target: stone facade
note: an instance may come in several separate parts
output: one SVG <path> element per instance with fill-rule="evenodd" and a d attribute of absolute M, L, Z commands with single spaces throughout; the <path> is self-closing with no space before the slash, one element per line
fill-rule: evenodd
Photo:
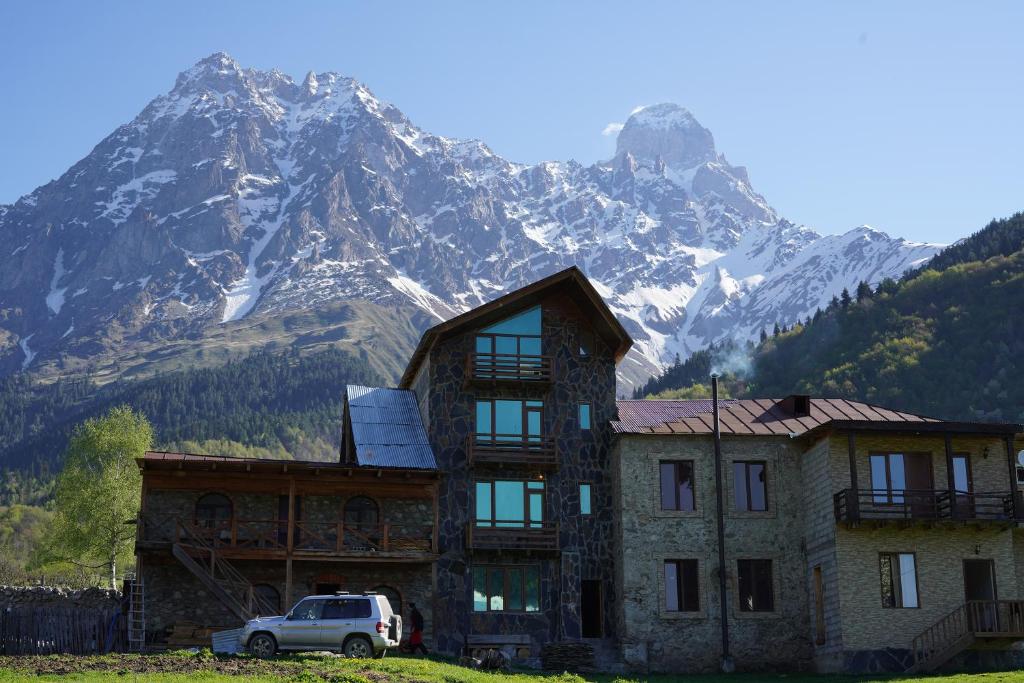
<path fill-rule="evenodd" d="M 508 634 L 529 635 L 534 649 L 548 641 L 581 638 L 580 590 L 581 580 L 600 580 L 602 589 L 603 634 L 613 633 L 613 568 L 611 479 L 607 468 L 611 437 L 609 421 L 615 418 L 615 361 L 612 350 L 600 341 L 590 355 L 579 355 L 581 331 L 591 332 L 591 323 L 581 307 L 567 295 L 555 294 L 542 301 L 542 354 L 553 356 L 553 379 L 550 386 L 484 387 L 466 386 L 466 356 L 475 349 L 475 330 L 437 342 L 431 349 L 427 363 L 429 382 L 413 381 L 413 389 L 427 392 L 425 403 L 420 395 L 422 413 L 429 417 L 428 436 L 440 469 L 447 473 L 439 494 L 441 555 L 437 565 L 438 625 L 438 649 L 457 655 L 471 636 Z M 559 522 L 559 555 L 528 555 L 524 550 L 499 553 L 469 553 L 466 548 L 466 526 L 473 523 L 475 479 L 489 476 L 512 479 L 536 479 L 543 476 L 545 483 L 545 519 Z M 556 471 L 541 473 L 522 468 L 488 469 L 467 465 L 466 439 L 474 430 L 475 401 L 479 398 L 539 399 L 544 401 L 543 433 L 555 436 L 559 463 Z M 541 611 L 534 613 L 473 613 L 472 566 L 535 564 L 541 571 Z M 579 483 L 589 483 L 592 488 L 592 515 L 580 515 Z M 579 402 L 590 402 L 592 430 L 581 430 L 578 419 Z"/>
<path fill-rule="evenodd" d="M 616 507 L 618 556 L 616 593 L 624 596 L 617 609 L 617 627 L 627 665 L 655 671 L 694 672 L 716 670 L 721 654 L 721 630 L 713 440 L 709 437 L 620 436 L 612 456 L 618 484 Z M 725 437 L 722 450 L 725 476 L 725 534 L 731 651 L 740 669 L 799 669 L 809 667 L 812 652 L 807 638 L 808 618 L 801 525 L 799 450 L 790 439 Z M 736 599 L 737 559 L 767 559 L 772 561 L 775 609 L 771 612 L 741 612 Z M 762 460 L 767 461 L 768 503 L 766 512 L 740 512 L 734 509 L 731 478 L 733 460 Z M 697 559 L 700 608 L 699 612 L 668 612 L 665 608 L 664 561 Z M 659 462 L 692 461 L 695 480 L 695 508 L 694 512 L 662 511 L 659 490 Z"/>
<path fill-rule="evenodd" d="M 939 522 L 890 525 L 838 523 L 835 517 L 833 495 L 852 486 L 847 436 L 836 434 L 812 440 L 786 437 L 723 436 L 725 527 L 731 651 L 739 669 L 809 668 L 825 671 L 903 671 L 912 661 L 911 640 L 965 601 L 963 560 L 993 560 L 998 599 L 1018 600 L 1024 556 L 1016 531 L 1000 523 Z M 709 436 L 620 435 L 613 452 L 616 489 L 617 593 L 624 597 L 617 607 L 617 627 L 624 657 L 633 668 L 658 671 L 714 671 L 721 653 L 715 517 L 713 442 Z M 871 489 L 870 453 L 930 453 L 935 489 L 947 489 L 945 443 L 943 437 L 857 434 L 855 442 L 859 489 Z M 951 443 L 953 453 L 970 453 L 974 491 L 1004 493 L 1011 489 L 1004 441 L 991 437 L 955 436 Z M 776 609 L 771 614 L 740 613 L 735 606 L 736 558 L 772 559 Z M 879 554 L 915 552 L 919 607 L 885 608 L 881 599 Z M 733 511 L 732 460 L 759 459 L 768 462 L 768 511 L 759 513 Z M 697 559 L 699 563 L 700 612 L 666 612 L 663 562 L 669 559 Z M 658 462 L 689 459 L 695 466 L 696 508 L 693 512 L 661 511 Z M 985 667 L 1018 660 L 1015 652 L 970 651 L 955 660 L 960 666 Z"/>

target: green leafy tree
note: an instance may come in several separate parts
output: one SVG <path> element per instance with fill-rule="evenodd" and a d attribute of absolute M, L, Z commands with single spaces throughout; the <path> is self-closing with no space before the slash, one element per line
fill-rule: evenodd
<path fill-rule="evenodd" d="M 135 527 L 127 523 L 137 516 L 140 500 L 141 478 L 135 459 L 152 446 L 153 430 L 147 418 L 126 406 L 112 408 L 104 417 L 87 420 L 76 428 L 69 444 L 63 468 L 58 478 L 54 503 L 55 515 L 51 532 L 44 547 L 45 561 L 61 561 L 94 570 L 103 569 L 116 589 L 118 568 L 130 560 Z"/>

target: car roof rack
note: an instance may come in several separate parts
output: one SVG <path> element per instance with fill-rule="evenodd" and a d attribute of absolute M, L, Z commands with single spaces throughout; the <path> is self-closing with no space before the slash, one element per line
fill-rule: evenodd
<path fill-rule="evenodd" d="M 337 596 L 348 595 L 352 594 L 348 591 L 335 591 L 333 594 Z"/>

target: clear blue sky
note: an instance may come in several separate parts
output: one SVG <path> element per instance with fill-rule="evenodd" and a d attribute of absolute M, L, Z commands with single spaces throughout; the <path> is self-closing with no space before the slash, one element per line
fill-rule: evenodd
<path fill-rule="evenodd" d="M 1024 2 L 599 2 L 374 2 L 52 2 L 7 0 L 0 5 L 0 202 L 10 202 L 64 171 L 118 125 L 129 120 L 153 97 L 172 87 L 176 74 L 211 52 L 225 50 L 246 66 L 281 69 L 299 79 L 309 70 L 335 71 L 358 78 L 428 131 L 450 136 L 481 138 L 502 156 L 522 162 L 574 158 L 586 164 L 612 155 L 615 138 L 601 135 L 607 124 L 622 121 L 635 106 L 670 100 L 686 106 L 714 133 L 719 150 L 733 163 L 748 166 L 753 184 L 788 219 L 834 233 L 864 223 L 918 240 L 951 241 L 998 217 L 1024 208 L 1024 58 Z"/>

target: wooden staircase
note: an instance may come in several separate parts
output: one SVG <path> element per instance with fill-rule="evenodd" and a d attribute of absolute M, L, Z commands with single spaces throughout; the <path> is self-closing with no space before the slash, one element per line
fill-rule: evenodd
<path fill-rule="evenodd" d="M 955 609 L 912 640 L 913 663 L 907 670 L 907 674 L 931 671 L 948 662 L 957 655 L 967 649 L 1006 649 L 1011 645 L 1024 639 L 1024 601 L 994 600 L 969 601 Z"/>
<path fill-rule="evenodd" d="M 183 565 L 226 607 L 243 622 L 260 615 L 274 615 L 277 609 L 255 592 L 254 587 L 236 568 L 223 558 L 218 556 L 215 546 L 199 536 L 186 526 L 179 524 L 176 540 L 172 546 L 172 554 Z"/>

